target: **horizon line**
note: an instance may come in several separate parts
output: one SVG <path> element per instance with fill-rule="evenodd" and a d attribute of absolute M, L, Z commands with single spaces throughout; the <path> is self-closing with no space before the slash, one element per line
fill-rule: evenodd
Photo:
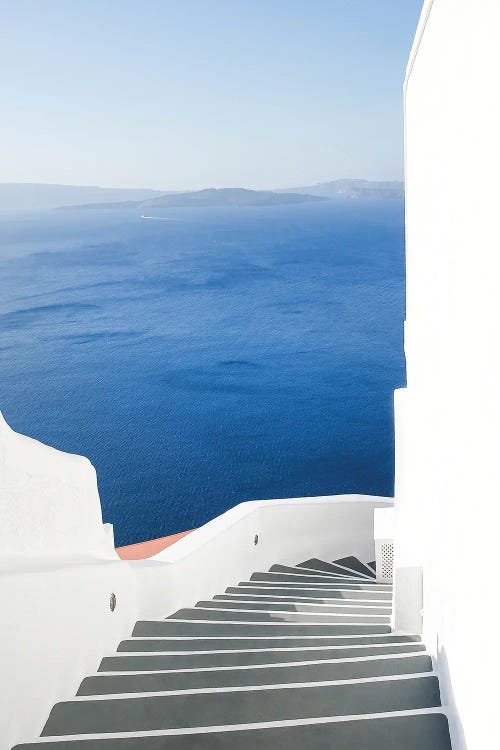
<path fill-rule="evenodd" d="M 37 186 L 71 188 L 82 188 L 106 190 L 139 190 L 170 193 L 197 192 L 210 189 L 218 190 L 229 189 L 241 189 L 257 191 L 266 191 L 271 192 L 278 191 L 293 190 L 298 188 L 313 187 L 342 181 L 357 182 L 380 183 L 404 183 L 404 178 L 394 179 L 383 178 L 369 179 L 362 177 L 336 177 L 336 178 L 287 187 L 261 188 L 250 188 L 239 185 L 227 185 L 223 187 L 183 188 L 182 189 L 126 186 L 87 184 L 65 183 L 60 182 L 18 181 L 0 181 L 0 186 L 14 185 L 19 186 Z"/>

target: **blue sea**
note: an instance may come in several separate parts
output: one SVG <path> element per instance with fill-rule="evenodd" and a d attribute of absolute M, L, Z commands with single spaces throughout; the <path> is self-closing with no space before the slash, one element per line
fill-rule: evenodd
<path fill-rule="evenodd" d="M 165 220 L 144 219 L 132 212 L 49 211 L 35 214 L 2 215 L 0 222 L 0 406 L 8 423 L 16 430 L 66 451 L 87 455 L 96 467 L 105 522 L 113 522 L 118 546 L 197 527 L 236 504 L 249 499 L 353 493 L 393 494 L 393 390 L 405 383 L 403 344 L 404 294 L 404 209 L 400 201 L 333 200 L 327 202 L 275 207 L 171 210 Z"/>

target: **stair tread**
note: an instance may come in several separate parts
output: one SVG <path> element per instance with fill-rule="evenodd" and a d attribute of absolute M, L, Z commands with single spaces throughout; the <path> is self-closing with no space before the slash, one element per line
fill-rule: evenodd
<path fill-rule="evenodd" d="M 296 565 L 297 569 L 305 568 L 305 569 L 336 573 L 340 575 L 348 575 L 348 570 L 339 565 L 316 558 L 312 558 Z M 356 577 L 361 578 L 363 574 L 354 572 L 351 574 Z"/>
<path fill-rule="evenodd" d="M 344 680 L 404 674 L 432 672 L 432 663 L 429 655 L 417 655 L 355 661 L 319 662 L 304 664 L 286 662 L 286 666 L 269 664 L 248 668 L 244 668 L 236 666 L 229 669 L 210 669 L 186 671 L 172 671 L 166 674 L 101 675 L 84 678 L 77 695 L 86 695 L 164 691 L 197 688 L 245 686 L 273 684 L 300 683 L 311 683 L 336 680 Z"/>
<path fill-rule="evenodd" d="M 351 603 L 339 603 L 334 600 L 327 603 L 317 602 L 310 603 L 292 599 L 288 601 L 241 598 L 237 596 L 220 595 L 211 600 L 197 602 L 196 608 L 233 609 L 285 612 L 296 612 L 326 614 L 383 614 L 391 614 L 390 602 L 361 604 Z"/>
<path fill-rule="evenodd" d="M 211 608 L 205 609 L 197 607 L 181 609 L 169 616 L 166 620 L 179 619 L 188 619 L 194 622 L 211 620 L 215 622 L 234 621 L 262 623 L 274 623 L 321 624 L 368 623 L 373 624 L 390 622 L 390 615 L 385 614 L 381 615 L 377 614 L 370 615 L 360 614 L 324 614 L 296 612 L 271 612 L 240 610 L 232 610 L 228 608 L 215 609 Z"/>
<path fill-rule="evenodd" d="M 403 643 L 401 644 L 383 644 L 368 646 L 359 646 L 328 648 L 315 647 L 254 649 L 233 650 L 167 654 L 146 652 L 129 656 L 123 653 L 113 656 L 107 656 L 101 662 L 98 672 L 144 672 L 167 669 L 193 669 L 199 667 L 246 666 L 254 664 L 278 664 L 291 661 L 317 661 L 360 658 L 368 656 L 398 655 L 408 653 L 420 653 L 425 651 L 425 646 L 420 643 Z"/>
<path fill-rule="evenodd" d="M 326 579 L 341 580 L 347 579 L 350 580 L 362 580 L 361 576 L 346 569 L 341 573 L 306 569 L 296 566 L 290 566 L 279 564 L 275 564 L 270 567 L 268 572 L 287 573 L 294 575 L 320 576 Z"/>
<path fill-rule="evenodd" d="M 290 587 L 262 586 L 254 586 L 240 585 L 238 586 L 229 586 L 226 590 L 226 594 L 236 594 L 243 593 L 249 596 L 255 596 L 264 594 L 266 596 L 283 596 L 313 599 L 380 599 L 380 601 L 392 601 L 392 593 L 388 591 L 358 590 L 360 589 L 316 589 L 302 588 L 299 586 Z"/>
<path fill-rule="evenodd" d="M 272 622 L 237 622 L 229 618 L 224 622 L 217 621 L 211 622 L 181 621 L 170 620 L 158 621 L 139 621 L 135 626 L 133 636 L 139 636 L 143 635 L 150 636 L 174 635 L 185 636 L 228 636 L 235 635 L 250 637 L 257 635 L 274 636 L 318 636 L 380 634 L 388 634 L 392 631 L 389 624 L 354 624 L 350 625 L 333 623 L 325 625 L 321 624 L 278 623 Z"/>
<path fill-rule="evenodd" d="M 343 579 L 324 576 L 308 575 L 297 573 L 297 574 L 273 572 L 256 572 L 251 575 L 250 582 L 258 582 L 262 581 L 277 582 L 286 582 L 290 584 L 303 583 L 311 583 L 320 584 L 326 587 L 348 588 L 353 587 L 359 590 L 369 590 L 373 587 L 374 590 L 387 590 L 390 584 L 384 584 L 378 583 L 374 580 L 364 579 L 358 583 L 352 579 Z M 239 585 L 242 585 L 240 581 Z"/>
<path fill-rule="evenodd" d="M 391 599 L 354 598 L 334 597 L 325 598 L 320 596 L 316 597 L 298 596 L 282 594 L 256 593 L 243 593 L 240 591 L 236 593 L 214 595 L 212 602 L 236 602 L 249 603 L 290 604 L 294 606 L 321 607 L 335 608 L 342 607 L 367 607 L 392 608 L 392 603 Z"/>
<path fill-rule="evenodd" d="M 186 727 L 239 724 L 260 721 L 269 721 L 392 711 L 440 706 L 438 681 L 433 675 L 419 677 L 387 679 L 373 681 L 299 687 L 260 687 L 256 689 L 236 688 L 226 689 L 222 692 L 185 692 L 169 695 L 79 700 L 55 704 L 41 736 L 68 734 L 153 730 Z"/>
<path fill-rule="evenodd" d="M 444 713 L 437 712 L 361 719 L 356 718 L 339 721 L 328 721 L 298 725 L 186 734 L 133 737 L 83 739 L 78 742 L 78 750 L 232 750 L 236 747 L 242 750 L 275 750 L 282 747 L 291 750 L 302 750 L 305 746 L 310 750 L 354 750 L 431 750 L 451 750 L 448 723 Z M 75 744 L 69 741 L 55 739 L 41 745 L 41 750 L 74 750 Z M 32 744 L 17 745 L 13 750 L 33 750 Z"/>
<path fill-rule="evenodd" d="M 269 637 L 265 635 L 220 637 L 216 636 L 189 638 L 178 638 L 174 639 L 162 636 L 146 636 L 142 635 L 122 641 L 118 647 L 117 653 L 147 651 L 231 650 L 253 648 L 258 649 L 288 647 L 309 648 L 313 646 L 327 647 L 348 646 L 362 646 L 380 644 L 409 643 L 420 643 L 420 636 L 388 634 L 375 634 L 328 636 L 287 636 Z"/>
<path fill-rule="evenodd" d="M 349 556 L 334 560 L 333 563 L 350 569 L 357 572 L 364 573 L 367 575 L 374 576 L 373 571 L 364 563 L 355 556 Z"/>
<path fill-rule="evenodd" d="M 129 671 L 142 671 L 220 666 L 235 666 L 278 663 L 294 661 L 317 661 L 337 659 L 358 658 L 369 656 L 398 655 L 406 653 L 420 653 L 425 651 L 425 646 L 417 642 L 397 642 L 366 645 L 340 646 L 334 648 L 327 646 L 276 646 L 275 642 L 267 644 L 267 648 L 259 648 L 254 641 L 249 645 L 245 642 L 238 645 L 238 649 L 228 649 L 228 641 L 220 645 L 220 651 L 208 649 L 204 650 L 205 643 L 200 644 L 200 652 L 184 653 L 173 652 L 169 653 L 155 653 L 146 649 L 137 649 L 132 655 L 120 651 L 116 656 L 105 657 L 101 662 L 98 672 Z M 143 650 L 143 654 L 135 655 Z"/>

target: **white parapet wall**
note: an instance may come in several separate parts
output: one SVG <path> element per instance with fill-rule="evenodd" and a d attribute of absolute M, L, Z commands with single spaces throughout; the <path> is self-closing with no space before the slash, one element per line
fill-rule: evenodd
<path fill-rule="evenodd" d="M 77 558 L 101 557 L 116 558 L 112 543 L 103 526 L 95 470 L 89 460 L 81 456 L 63 453 L 30 438 L 12 431 L 0 413 L 0 488 L 1 496 L 0 552 L 1 558 L 31 559 L 37 557 L 58 557 L 62 555 Z"/>
<path fill-rule="evenodd" d="M 498 472 L 500 449 L 500 336 L 499 273 L 500 223 L 499 219 L 500 129 L 499 75 L 500 71 L 500 2 L 496 0 L 426 0 L 410 60 L 405 85 L 406 230 L 407 246 L 407 316 L 405 340 L 408 388 L 396 393 L 396 615 L 402 622 L 416 619 L 414 596 L 403 601 L 403 589 L 398 593 L 398 574 L 410 577 L 416 590 L 420 574 L 423 585 L 423 635 L 439 669 L 442 700 L 448 707 L 455 750 L 482 750 L 500 745 L 496 716 L 500 658 L 495 644 L 498 607 L 495 582 L 500 550 Z"/>
<path fill-rule="evenodd" d="M 392 499 L 353 495 L 244 502 L 188 535 L 168 549 L 147 560 L 121 561 L 113 549 L 112 534 L 103 526 L 95 470 L 87 459 L 61 452 L 12 431 L 0 417 L 0 599 L 2 606 L 0 621 L 0 662 L 3 670 L 0 685 L 0 745 L 2 749 L 38 736 L 54 703 L 74 696 L 83 676 L 95 672 L 102 657 L 114 652 L 120 640 L 129 637 L 137 619 L 165 617 L 182 606 L 190 606 L 277 562 L 294 564 L 314 555 L 332 559 L 353 553 L 366 561 L 374 559 L 373 509 L 392 505 Z M 116 594 L 116 609 L 110 610 L 110 594 Z"/>
<path fill-rule="evenodd" d="M 314 556 L 330 560 L 353 554 L 365 561 L 374 560 L 374 508 L 392 507 L 392 499 L 372 496 L 342 495 L 336 496 L 253 501 L 241 503 L 152 558 L 136 562 L 135 568 L 140 581 L 138 588 L 142 616 L 157 616 L 159 603 L 163 614 L 191 605 L 198 600 L 210 598 L 228 586 L 246 579 L 255 571 L 265 571 L 274 563 L 295 564 Z"/>
<path fill-rule="evenodd" d="M 118 641 L 129 633 L 136 614 L 135 578 L 130 566 L 122 564 L 114 550 L 112 538 L 103 525 L 95 469 L 86 458 L 61 452 L 12 431 L 0 414 L 0 659 L 2 678 L 0 682 L 0 748 L 7 750 L 16 742 L 36 736 L 40 731 L 52 705 L 63 697 L 74 693 L 81 677 L 86 671 L 94 671 L 103 652 L 112 650 Z M 118 606 L 114 614 L 109 610 L 110 593 L 117 595 Z"/>

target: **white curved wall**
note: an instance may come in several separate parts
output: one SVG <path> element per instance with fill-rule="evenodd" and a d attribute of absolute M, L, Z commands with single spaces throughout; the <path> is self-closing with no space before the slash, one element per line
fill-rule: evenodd
<path fill-rule="evenodd" d="M 500 307 L 499 303 L 500 235 L 500 94 L 500 2 L 495 0 L 437 0 L 426 2 L 407 74 L 405 104 L 406 132 L 407 319 L 405 340 L 409 388 L 396 393 L 396 448 L 397 568 L 423 568 L 423 636 L 437 659 L 444 701 L 449 705 L 454 747 L 479 750 L 500 745 L 499 730 L 495 720 L 498 671 L 500 667 L 495 630 L 498 619 L 496 584 L 500 548 L 498 474 L 500 447 Z"/>
<path fill-rule="evenodd" d="M 64 453 L 30 438 L 15 432 L 9 427 L 0 412 L 0 566 L 4 560 L 11 562 L 13 558 L 56 557 L 60 555 L 85 558 L 94 556 L 116 558 L 111 536 L 105 533 L 102 523 L 102 517 L 95 470 L 89 460 L 81 456 Z"/>
<path fill-rule="evenodd" d="M 122 565 L 114 549 L 112 536 L 103 527 L 95 470 L 86 458 L 61 452 L 12 431 L 0 414 L 0 672 L 0 747 L 8 749 L 16 742 L 35 736 L 39 733 L 51 707 L 58 700 L 74 693 L 83 674 L 95 669 L 103 653 L 112 650 L 120 639 L 129 634 L 137 612 L 135 578 L 130 566 Z M 112 592 L 118 596 L 118 608 L 112 614 L 108 603 Z"/>

